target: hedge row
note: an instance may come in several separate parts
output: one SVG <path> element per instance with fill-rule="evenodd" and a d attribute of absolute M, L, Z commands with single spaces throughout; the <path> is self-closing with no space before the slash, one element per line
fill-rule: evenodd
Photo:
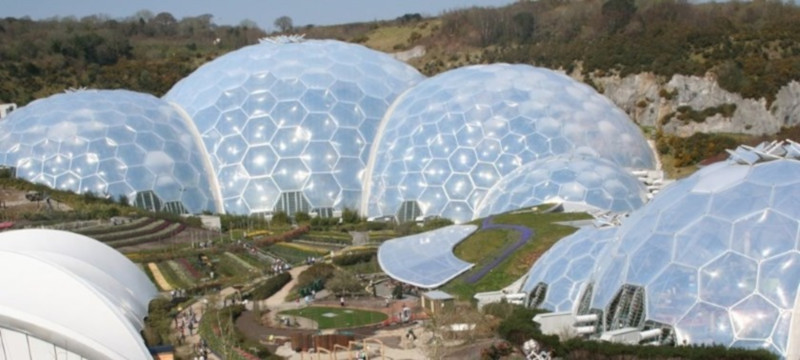
<path fill-rule="evenodd" d="M 257 285 L 244 296 L 257 300 L 266 299 L 278 292 L 287 284 L 291 281 L 292 277 L 288 272 L 285 272 L 269 278 L 265 281 Z"/>
<path fill-rule="evenodd" d="M 134 238 L 127 239 L 108 242 L 106 244 L 115 248 L 128 246 L 132 246 L 150 242 L 159 241 L 174 236 L 186 229 L 186 225 L 181 223 L 174 223 L 169 225 L 169 227 L 165 228 L 158 232 L 145 235 Z"/>
<path fill-rule="evenodd" d="M 93 235 L 92 237 L 101 242 L 111 242 L 146 235 L 160 231 L 171 224 L 169 221 L 163 220 L 157 220 L 155 221 L 131 230 L 109 233 L 98 235 Z"/>
<path fill-rule="evenodd" d="M 155 219 L 147 217 L 142 217 L 125 224 L 115 225 L 102 225 L 76 229 L 74 232 L 88 236 L 93 236 L 113 233 L 137 229 L 155 221 Z"/>
<path fill-rule="evenodd" d="M 342 266 L 347 266 L 356 264 L 369 262 L 376 254 L 378 250 L 370 250 L 368 251 L 350 253 L 343 255 L 338 255 L 333 257 L 332 260 L 335 265 Z"/>

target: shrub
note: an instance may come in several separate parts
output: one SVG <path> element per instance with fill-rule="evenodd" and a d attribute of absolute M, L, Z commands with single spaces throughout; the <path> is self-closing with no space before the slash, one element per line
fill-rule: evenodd
<path fill-rule="evenodd" d="M 371 251 L 366 251 L 346 254 L 346 255 L 335 256 L 333 259 L 333 264 L 340 266 L 347 266 L 356 264 L 369 262 L 376 255 L 376 251 L 370 250 Z"/>
<path fill-rule="evenodd" d="M 303 272 L 299 274 L 296 287 L 301 288 L 305 287 L 309 285 L 318 279 L 324 279 L 323 282 L 328 279 L 332 277 L 336 269 L 333 265 L 322 263 L 318 263 L 311 266 Z"/>
<path fill-rule="evenodd" d="M 250 297 L 257 300 L 264 299 L 268 298 L 276 293 L 282 289 L 286 284 L 290 282 L 292 278 L 290 274 L 285 272 L 272 277 L 271 277 L 262 283 L 253 288 L 248 295 Z"/>

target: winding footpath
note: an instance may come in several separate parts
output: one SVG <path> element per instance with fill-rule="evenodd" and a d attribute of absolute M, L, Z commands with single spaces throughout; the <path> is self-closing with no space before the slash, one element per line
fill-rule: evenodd
<path fill-rule="evenodd" d="M 514 252 L 527 243 L 533 237 L 534 233 L 530 228 L 519 225 L 515 225 L 497 224 L 492 221 L 493 217 L 491 216 L 484 219 L 482 223 L 481 230 L 498 229 L 516 231 L 519 235 L 518 241 L 506 247 L 501 254 L 490 263 L 484 266 L 476 272 L 472 274 L 466 279 L 466 283 L 473 284 L 480 280 L 507 258 Z"/>

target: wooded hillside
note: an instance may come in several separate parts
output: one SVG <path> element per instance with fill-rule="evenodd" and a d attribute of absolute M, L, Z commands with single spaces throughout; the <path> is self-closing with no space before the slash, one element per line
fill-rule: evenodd
<path fill-rule="evenodd" d="M 772 99 L 778 88 L 792 80 L 800 80 L 800 7 L 775 1 L 734 2 L 696 5 L 674 0 L 593 0 L 573 1 L 543 0 L 534 2 L 523 1 L 498 9 L 474 8 L 447 12 L 436 18 L 424 18 L 418 14 L 404 14 L 395 20 L 328 26 L 285 27 L 287 31 L 306 34 L 307 38 L 332 38 L 359 43 L 386 52 L 405 50 L 417 45 L 426 46 L 427 54 L 410 62 L 428 75 L 468 64 L 498 62 L 522 63 L 600 74 L 616 72 L 622 75 L 647 71 L 667 76 L 677 73 L 691 75 L 716 74 L 721 87 L 747 97 Z M 170 13 L 150 14 L 144 13 L 125 19 L 111 19 L 100 16 L 54 19 L 42 21 L 8 18 L 0 19 L 0 101 L 23 105 L 34 99 L 44 97 L 71 87 L 122 88 L 162 95 L 177 81 L 204 63 L 224 53 L 255 42 L 268 34 L 254 26 L 220 26 L 213 23 L 211 14 L 176 20 Z"/>

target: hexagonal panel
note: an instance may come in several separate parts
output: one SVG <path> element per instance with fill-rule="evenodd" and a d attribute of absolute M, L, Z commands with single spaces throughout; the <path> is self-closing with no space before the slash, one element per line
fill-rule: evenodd
<path fill-rule="evenodd" d="M 704 217 L 679 232 L 675 238 L 675 256 L 674 260 L 680 263 L 697 267 L 701 266 L 712 259 L 717 257 L 729 249 L 730 245 L 731 225 L 728 221 L 710 217 Z"/>
<path fill-rule="evenodd" d="M 262 211 L 268 211 L 272 209 L 280 194 L 278 187 L 269 179 L 252 179 L 254 180 L 249 180 L 244 189 L 243 196 L 247 203 L 250 210 L 255 212 Z"/>
<path fill-rule="evenodd" d="M 732 307 L 730 311 L 730 315 L 733 322 L 735 334 L 739 338 L 745 338 L 754 339 L 758 338 L 765 339 L 771 335 L 779 314 L 778 309 L 761 296 L 757 295 L 752 295 L 740 303 Z"/>
<path fill-rule="evenodd" d="M 248 174 L 253 177 L 267 176 L 271 174 L 277 162 L 278 157 L 270 146 L 264 145 L 259 146 L 253 146 L 248 148 L 244 157 L 243 162 L 244 167 L 248 170 Z"/>
<path fill-rule="evenodd" d="M 679 342 L 685 339 L 687 343 L 696 344 L 720 344 L 724 346 L 731 345 L 733 338 L 733 333 L 731 320 L 727 311 L 723 308 L 701 302 L 694 306 L 676 325 L 676 330 Z"/>
<path fill-rule="evenodd" d="M 757 272 L 757 265 L 755 261 L 733 252 L 728 252 L 700 269 L 701 280 L 700 283 L 700 298 L 706 301 L 722 306 L 730 306 L 743 299 L 755 289 Z"/>
<path fill-rule="evenodd" d="M 667 324 L 673 324 L 677 322 L 683 314 L 697 302 L 698 288 L 698 277 L 697 270 L 692 268 L 675 264 L 671 264 L 664 269 L 647 287 L 646 306 L 648 320 L 649 319 Z"/>
<path fill-rule="evenodd" d="M 474 187 L 468 175 L 458 174 L 452 174 L 449 178 L 444 185 L 445 190 L 450 200 L 466 200 L 471 193 Z M 472 211 L 470 207 L 470 214 Z"/>
<path fill-rule="evenodd" d="M 291 191 L 298 191 L 302 190 L 305 183 L 310 174 L 309 170 L 305 166 L 301 160 L 297 158 L 288 158 L 279 160 L 273 173 L 273 179 L 282 192 Z"/>
<path fill-rule="evenodd" d="M 800 279 L 800 253 L 795 251 L 768 259 L 761 263 L 759 271 L 759 292 L 772 302 L 785 309 L 790 309 L 794 306 L 795 298 L 797 294 L 797 279 Z"/>
<path fill-rule="evenodd" d="M 798 221 L 772 211 L 766 210 L 751 215 L 736 222 L 733 227 L 736 238 L 733 242 L 733 249 L 742 253 L 756 260 L 762 260 L 785 252 L 795 248 L 797 242 L 798 226 Z"/>

